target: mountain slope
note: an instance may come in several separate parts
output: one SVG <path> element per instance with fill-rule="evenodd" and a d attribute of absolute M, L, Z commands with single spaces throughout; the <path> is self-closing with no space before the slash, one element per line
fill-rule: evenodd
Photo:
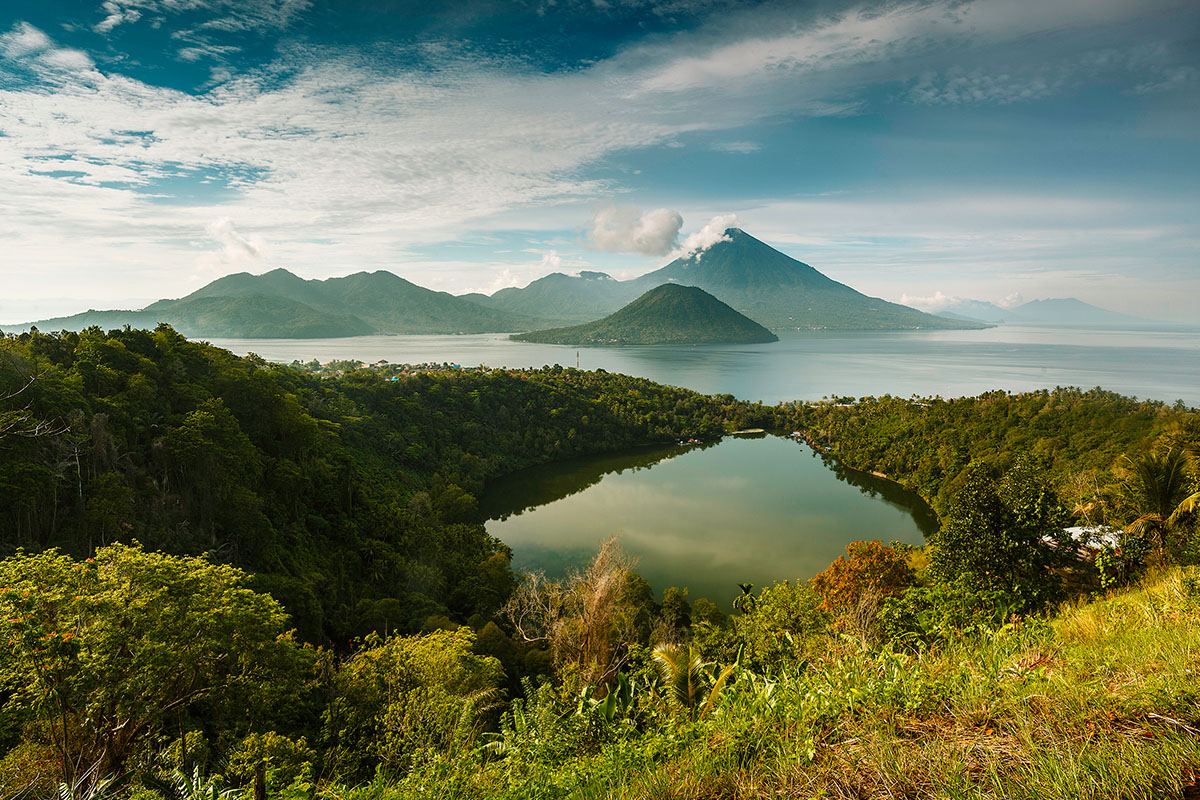
<path fill-rule="evenodd" d="M 108 330 L 129 326 L 135 328 L 154 328 L 161 320 L 154 314 L 139 310 L 100 310 L 90 309 L 84 312 L 66 316 L 47 318 L 29 322 L 4 324 L 0 326 L 5 332 L 12 333 L 28 332 L 33 327 L 44 333 L 64 330 L 77 332 L 93 326 Z"/>
<path fill-rule="evenodd" d="M 812 267 L 796 260 L 738 229 L 726 230 L 727 239 L 689 257 L 678 259 L 660 269 L 633 280 L 630 284 L 642 290 L 667 282 L 698 286 L 752 319 L 770 328 L 845 329 L 878 330 L 890 329 L 979 328 L 978 324 L 941 318 L 863 294 L 824 275 Z"/>
<path fill-rule="evenodd" d="M 202 297 L 173 301 L 160 301 L 147 307 L 143 313 L 153 313 L 181 333 L 192 338 L 333 338 L 374 334 L 374 328 L 355 315 L 327 313 L 291 299 L 254 294 L 246 296 L 224 296 Z"/>
<path fill-rule="evenodd" d="M 379 332 L 401 334 L 439 334 L 500 332 L 526 330 L 545 321 L 493 308 L 488 308 L 465 299 L 421 287 L 386 271 L 362 272 L 343 277 L 324 280 L 304 280 L 281 268 L 258 276 L 241 273 L 224 277 L 191 294 L 186 299 L 216 296 L 238 296 L 259 295 L 284 297 L 327 313 L 340 314 L 351 313 Z"/>
<path fill-rule="evenodd" d="M 1098 307 L 1075 298 L 1054 298 L 1030 301 L 1013 308 L 1002 308 L 989 302 L 966 299 L 958 300 L 936 314 L 952 319 L 972 319 L 992 323 L 1055 325 L 1129 325 L 1150 324 L 1152 321 Z"/>
<path fill-rule="evenodd" d="M 153 328 L 160 323 L 168 323 L 182 334 L 191 338 L 333 338 L 371 334 L 375 330 L 354 315 L 322 312 L 294 300 L 260 295 L 238 297 L 216 296 L 177 300 L 161 300 L 139 311 L 90 311 L 74 315 L 9 326 L 9 331 L 23 331 L 35 326 L 41 331 L 80 330 L 95 326 L 108 330 L 128 326 L 136 328 Z"/>
<path fill-rule="evenodd" d="M 1016 322 L 1047 324 L 1075 324 L 1090 325 L 1113 324 L 1143 324 L 1151 321 L 1095 306 L 1075 298 L 1052 298 L 1041 300 L 1033 300 L 1012 309 L 1012 317 L 1007 321 Z"/>
<path fill-rule="evenodd" d="M 624 282 L 618 281 L 603 272 L 582 271 L 577 277 L 556 272 L 536 280 L 522 288 L 512 287 L 500 290 L 491 295 L 476 295 L 462 296 L 482 305 L 516 314 L 542 318 L 552 322 L 565 323 L 593 321 L 609 313 L 626 303 L 637 294 Z"/>
<path fill-rule="evenodd" d="M 485 299 L 480 295 L 470 295 L 475 302 L 528 315 L 575 321 L 610 313 L 656 286 L 671 283 L 699 287 L 762 325 L 773 328 L 894 330 L 943 328 L 964 329 L 986 327 L 980 322 L 942 318 L 862 294 L 777 250 L 734 227 L 726 231 L 726 239 L 688 258 L 682 258 L 648 274 L 629 281 L 615 281 L 600 273 L 583 273 L 579 278 L 558 274 L 549 275 L 522 288 L 504 289 Z"/>
<path fill-rule="evenodd" d="M 181 299 L 160 300 L 139 311 L 92 311 L 82 314 L 8 327 L 14 330 L 36 325 L 40 330 L 80 330 L 94 324 L 109 327 L 152 327 L 159 322 L 168 322 L 180 332 L 192 338 L 330 338 L 381 333 L 410 334 L 441 334 L 521 331 L 545 325 L 547 321 L 474 303 L 447 293 L 430 290 L 385 271 L 364 272 L 326 280 L 305 280 L 281 268 L 259 275 L 240 273 L 221 277 Z"/>
<path fill-rule="evenodd" d="M 1002 308 L 990 302 L 967 299 L 960 299 L 940 311 L 936 312 L 938 316 L 943 316 L 953 319 L 961 319 L 966 318 L 991 323 L 1000 323 L 1011 319 L 1013 315 L 1011 310 Z"/>
<path fill-rule="evenodd" d="M 513 339 L 519 341 L 574 345 L 645 345 L 668 344 L 760 343 L 777 341 L 777 337 L 768 330 L 701 289 L 673 284 L 665 284 L 652 289 L 628 305 L 603 319 L 581 325 L 514 335 Z"/>

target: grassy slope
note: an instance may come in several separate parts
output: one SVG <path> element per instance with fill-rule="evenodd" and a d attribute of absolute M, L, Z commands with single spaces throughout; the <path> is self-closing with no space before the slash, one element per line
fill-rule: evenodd
<path fill-rule="evenodd" d="M 1200 766 L 1200 599 L 1178 568 L 1112 598 L 1066 609 L 1051 623 L 1030 623 L 919 654 L 873 651 L 847 639 L 831 640 L 806 671 L 764 679 L 746 675 L 725 692 L 715 713 L 699 724 L 671 717 L 647 732 L 611 737 L 590 754 L 564 754 L 560 760 L 530 760 L 515 752 L 499 762 L 441 761 L 395 785 L 382 781 L 356 789 L 330 787 L 322 796 L 354 800 L 419 797 L 829 798 L 1190 798 Z"/>

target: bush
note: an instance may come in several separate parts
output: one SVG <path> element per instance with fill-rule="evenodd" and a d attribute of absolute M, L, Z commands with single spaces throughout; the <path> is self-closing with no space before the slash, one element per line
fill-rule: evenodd
<path fill-rule="evenodd" d="M 929 571 L 932 584 L 954 585 L 971 597 L 1007 596 L 1000 602 L 1016 613 L 1029 613 L 1045 609 L 1062 600 L 1061 579 L 1055 570 L 1065 563 L 1069 544 L 1063 529 L 1069 518 L 1038 467 L 1028 459 L 1018 459 L 999 482 L 994 479 L 985 465 L 972 464 L 951 500 L 941 529 L 934 539 Z"/>
<path fill-rule="evenodd" d="M 266 762 L 266 788 L 273 793 L 291 786 L 298 778 L 306 777 L 311 774 L 312 764 L 316 759 L 316 753 L 308 746 L 305 737 L 295 740 L 272 731 L 262 734 L 253 734 L 242 740 L 229 757 L 228 775 L 243 785 L 252 785 L 257 765 Z"/>
<path fill-rule="evenodd" d="M 864 636 L 873 633 L 875 616 L 883 601 L 911 586 L 915 576 L 907 561 L 907 550 L 900 547 L 883 545 L 879 540 L 853 542 L 846 546 L 847 555 L 836 560 L 824 571 L 811 579 L 810 584 L 822 598 L 821 609 L 834 618 L 834 626 L 843 630 L 852 630 Z"/>
<path fill-rule="evenodd" d="M 822 608 L 822 598 L 806 584 L 783 581 L 763 590 L 753 605 L 753 610 L 736 618 L 736 628 L 745 643 L 747 654 L 757 663 L 765 667 L 782 665 L 804 657 L 809 647 L 809 639 L 827 630 L 829 623 L 829 616 Z"/>
<path fill-rule="evenodd" d="M 327 744 L 327 771 L 339 777 L 367 777 L 379 764 L 392 772 L 404 772 L 426 754 L 446 751 L 458 743 L 470 744 L 477 732 L 480 713 L 504 678 L 499 660 L 472 652 L 476 636 L 467 628 L 451 631 L 439 630 L 423 636 L 393 637 L 385 641 L 368 636 L 367 646 L 344 665 L 335 680 L 337 694 L 325 712 L 324 734 Z"/>

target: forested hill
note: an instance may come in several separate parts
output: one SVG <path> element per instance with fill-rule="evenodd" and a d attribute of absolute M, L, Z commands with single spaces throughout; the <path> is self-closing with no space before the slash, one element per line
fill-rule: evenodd
<path fill-rule="evenodd" d="M 976 461 L 1001 472 L 1022 456 L 1031 456 L 1044 463 L 1060 492 L 1085 506 L 1114 485 L 1124 457 L 1139 459 L 1157 449 L 1200 440 L 1200 413 L 1177 402 L 1173 407 L 1157 401 L 1142 401 L 1098 388 L 1086 390 L 1071 387 L 1011 394 L 1000 390 L 969 398 L 905 398 L 893 397 L 835 398 L 823 402 L 780 405 L 780 423 L 805 431 L 813 443 L 852 468 L 884 474 L 914 490 L 941 511 L 970 463 Z"/>
<path fill-rule="evenodd" d="M 282 600 L 306 639 L 343 641 L 376 628 L 415 630 L 431 616 L 488 617 L 506 597 L 512 581 L 507 550 L 478 524 L 474 497 L 488 479 L 527 465 L 646 442 L 715 437 L 727 428 L 762 422 L 762 408 L 614 374 L 561 369 L 429 372 L 388 378 L 364 369 L 331 380 L 188 340 L 163 325 L 156 330 L 10 335 L 0 342 L 0 529 L 4 553 L 58 546 L 78 555 L 109 542 L 137 540 L 148 548 L 177 553 L 204 553 L 255 572 L 257 585 Z"/>
<path fill-rule="evenodd" d="M 586 324 L 514 335 L 510 338 L 520 341 L 572 345 L 633 345 L 763 343 L 778 341 L 778 336 L 697 287 L 665 284 L 652 289 L 616 312 L 600 320 Z"/>

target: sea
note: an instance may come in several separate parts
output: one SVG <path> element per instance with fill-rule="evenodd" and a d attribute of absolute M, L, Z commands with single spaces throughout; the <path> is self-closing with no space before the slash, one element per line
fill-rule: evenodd
<path fill-rule="evenodd" d="M 1097 387 L 1140 398 L 1200 407 L 1200 328 L 1078 328 L 1003 325 L 983 330 L 878 332 L 781 331 L 779 342 L 769 344 L 582 348 L 514 342 L 505 334 L 421 336 L 380 335 L 348 338 L 292 340 L 212 339 L 212 343 L 240 354 L 253 353 L 275 362 L 350 360 L 519 368 L 558 365 L 620 372 L 709 394 L 731 394 L 740 399 L 768 403 L 836 397 L 891 396 L 951 397 L 970 396 L 993 390 L 1016 392 L 1064 386 Z"/>

